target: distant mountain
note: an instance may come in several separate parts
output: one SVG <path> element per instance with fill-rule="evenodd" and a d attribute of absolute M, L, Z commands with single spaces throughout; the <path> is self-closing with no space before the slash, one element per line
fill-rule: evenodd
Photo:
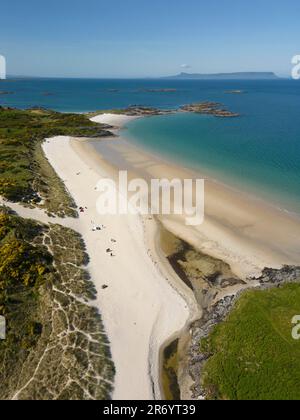
<path fill-rule="evenodd" d="M 181 72 L 183 73 L 173 76 L 164 77 L 164 79 L 188 79 L 211 80 L 274 80 L 279 78 L 275 73 L 271 72 L 241 72 L 229 73 L 207 74 L 201 74 L 193 73 L 195 74 Z"/>

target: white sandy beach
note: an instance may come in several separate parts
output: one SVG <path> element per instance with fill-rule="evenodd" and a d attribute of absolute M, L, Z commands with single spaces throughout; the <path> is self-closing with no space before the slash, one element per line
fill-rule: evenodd
<path fill-rule="evenodd" d="M 91 121 L 98 123 L 106 124 L 119 128 L 121 127 L 128 122 L 137 118 L 138 117 L 133 116 L 129 116 L 121 114 L 114 114 L 104 113 L 91 118 Z"/>
<path fill-rule="evenodd" d="M 97 171 L 78 155 L 74 146 L 77 141 L 64 137 L 49 139 L 43 146 L 45 153 L 53 167 L 64 182 L 77 204 L 89 208 L 71 226 L 82 234 L 90 257 L 89 270 L 98 292 L 98 304 L 111 345 L 112 356 L 116 370 L 115 387 L 113 398 L 124 400 L 161 398 L 159 382 L 159 348 L 170 336 L 184 327 L 190 316 L 189 307 L 194 306 L 193 313 L 198 309 L 190 290 L 174 277 L 169 277 L 168 267 L 162 268 L 156 259 L 155 240 L 151 250 L 145 242 L 145 231 L 150 232 L 150 237 L 155 238 L 156 223 L 148 219 L 146 228 L 144 220 L 138 216 L 98 216 L 96 208 L 97 193 L 95 187 L 99 179 L 109 175 L 99 166 Z M 106 226 L 102 231 L 92 232 L 93 224 Z M 111 257 L 105 250 L 112 249 L 115 256 Z M 107 289 L 102 289 L 102 285 L 108 285 Z"/>
<path fill-rule="evenodd" d="M 263 201 L 182 167 L 163 160 L 141 149 L 121 138 L 120 140 L 102 142 L 97 144 L 97 151 L 95 159 L 99 165 L 105 165 L 107 161 L 113 163 L 117 167 L 121 165 L 125 168 L 134 176 L 138 176 L 148 180 L 155 178 L 182 179 L 200 177 L 205 178 L 205 220 L 202 225 L 195 227 L 186 226 L 183 217 L 174 215 L 158 217 L 166 228 L 204 253 L 227 262 L 235 273 L 243 279 L 259 275 L 265 267 L 280 268 L 285 264 L 290 265 L 298 265 L 300 260 L 300 218 L 283 211 Z M 92 155 L 94 147 L 92 142 L 81 144 L 82 153 Z"/>
<path fill-rule="evenodd" d="M 190 171 L 160 160 L 156 157 L 136 148 L 120 139 L 109 139 L 99 142 L 96 154 L 92 142 L 64 139 L 53 139 L 44 146 L 45 153 L 61 178 L 66 180 L 66 186 L 79 205 L 86 206 L 90 210 L 80 218 L 80 230 L 86 242 L 91 261 L 90 270 L 98 290 L 99 308 L 103 316 L 107 333 L 111 343 L 112 354 L 116 367 L 115 399 L 161 398 L 159 386 L 159 350 L 162 344 L 192 320 L 201 315 L 193 294 L 176 275 L 161 252 L 158 242 L 158 225 L 154 219 L 135 216 L 113 216 L 97 217 L 95 206 L 97 195 L 94 187 L 100 176 L 115 178 L 121 165 L 126 167 L 131 175 L 146 178 L 189 178 L 194 175 Z M 159 217 L 165 227 L 203 252 L 229 263 L 235 273 L 244 279 L 257 275 L 266 267 L 280 268 L 284 264 L 297 264 L 300 259 L 300 221 L 263 202 L 251 199 L 246 195 L 207 179 L 205 199 L 205 222 L 197 228 L 186 226 L 182 217 L 176 216 Z M 95 117 L 94 121 L 120 127 L 135 117 L 104 114 Z M 91 219 L 108 227 L 104 232 L 91 232 Z M 108 246 L 116 252 L 116 257 L 109 257 L 105 251 Z M 115 238 L 118 244 L 111 246 L 110 238 Z M 104 291 L 100 287 L 105 283 L 110 287 Z"/>
<path fill-rule="evenodd" d="M 147 179 L 167 177 L 188 178 L 193 175 L 189 171 L 165 162 L 119 139 L 114 138 L 97 141 L 97 153 L 94 148 L 95 141 L 78 140 L 65 137 L 48 139 L 43 146 L 45 154 L 78 205 L 88 208 L 78 219 L 65 219 L 57 221 L 80 232 L 84 239 L 90 259 L 89 270 L 98 292 L 97 302 L 111 346 L 112 356 L 116 369 L 115 387 L 113 398 L 124 400 L 161 398 L 159 371 L 159 352 L 162 345 L 196 318 L 200 317 L 201 311 L 192 292 L 177 276 L 162 253 L 159 245 L 158 224 L 154 218 L 128 215 L 99 216 L 96 209 L 98 194 L 95 187 L 100 178 L 106 177 L 114 178 L 121 163 L 127 167 L 132 176 L 138 175 Z M 278 268 L 285 264 L 297 264 L 300 259 L 300 225 L 299 220 L 264 203 L 210 180 L 206 181 L 206 208 L 204 224 L 196 228 L 186 226 L 181 216 L 165 216 L 159 219 L 169 230 L 201 251 L 229 263 L 233 271 L 243 279 L 259 274 L 264 267 Z M 118 128 L 133 118 L 122 115 L 103 114 L 92 119 Z M 23 217 L 32 217 L 33 210 L 41 220 L 43 212 L 38 210 L 22 209 Z M 93 231 L 93 225 L 105 225 L 105 230 Z M 106 252 L 109 247 L 113 252 L 113 256 Z"/>

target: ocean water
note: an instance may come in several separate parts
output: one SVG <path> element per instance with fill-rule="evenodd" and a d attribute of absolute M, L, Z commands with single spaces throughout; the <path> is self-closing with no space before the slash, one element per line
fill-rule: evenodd
<path fill-rule="evenodd" d="M 207 100 L 220 102 L 233 111 L 240 113 L 242 117 L 231 119 L 219 119 L 214 117 L 191 114 L 180 114 L 147 118 L 131 122 L 123 132 L 129 140 L 167 158 L 171 158 L 192 168 L 199 169 L 223 182 L 250 192 L 258 197 L 266 198 L 283 208 L 300 213 L 300 82 L 291 80 L 259 81 L 249 81 L 145 80 L 98 80 L 76 79 L 20 79 L 14 80 L 0 81 L 0 91 L 7 91 L 12 93 L 7 95 L 0 95 L 0 105 L 24 108 L 39 106 L 53 109 L 64 112 L 81 112 L 126 107 L 130 105 L 143 105 L 169 109 L 185 104 Z M 227 94 L 231 90 L 244 90 L 244 94 Z M 172 92 L 159 92 L 164 88 L 176 89 Z"/>
<path fill-rule="evenodd" d="M 288 134 L 288 140 L 284 129 L 270 123 L 269 130 L 263 123 L 258 127 L 258 122 L 242 120 L 221 120 L 213 117 L 190 114 L 178 114 L 174 115 L 154 117 L 132 121 L 122 133 L 128 140 L 164 158 L 177 162 L 228 185 L 249 193 L 257 198 L 264 199 L 283 209 L 300 214 L 300 143 L 299 126 L 295 133 L 292 138 L 292 128 Z M 266 128 L 264 132 L 262 126 Z"/>

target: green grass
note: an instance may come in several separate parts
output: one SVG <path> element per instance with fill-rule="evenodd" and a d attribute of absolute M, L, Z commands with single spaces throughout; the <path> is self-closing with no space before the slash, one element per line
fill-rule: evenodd
<path fill-rule="evenodd" d="M 204 387 L 210 399 L 251 400 L 300 400 L 300 341 L 293 340 L 291 335 L 292 327 L 291 321 L 294 316 L 300 313 L 300 284 L 289 284 L 280 288 L 276 288 L 265 291 L 247 291 L 239 300 L 227 320 L 215 327 L 210 336 L 201 342 L 201 351 L 212 355 L 206 364 L 202 373 Z"/>
<path fill-rule="evenodd" d="M 92 122 L 85 115 L 77 114 L 63 114 L 51 111 L 37 109 L 24 111 L 0 108 L 0 152 L 1 156 L 0 169 L 0 195 L 13 202 L 21 202 L 35 205 L 44 201 L 43 205 L 49 212 L 62 216 L 75 216 L 75 205 L 66 192 L 63 184 L 56 175 L 41 150 L 41 144 L 44 139 L 60 135 L 84 137 L 95 136 L 101 136 L 107 134 L 100 125 Z"/>

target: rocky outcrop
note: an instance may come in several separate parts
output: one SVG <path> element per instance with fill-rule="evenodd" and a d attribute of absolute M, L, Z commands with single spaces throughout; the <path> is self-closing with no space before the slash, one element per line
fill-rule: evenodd
<path fill-rule="evenodd" d="M 285 266 L 281 269 L 274 269 L 266 268 L 262 271 L 262 275 L 258 278 L 252 279 L 259 282 L 262 286 L 274 286 L 294 282 L 300 282 L 300 266 Z"/>
<path fill-rule="evenodd" d="M 188 105 L 186 105 L 180 108 L 181 111 L 189 112 L 207 115 L 212 115 L 217 117 L 226 118 L 233 118 L 238 117 L 241 115 L 237 113 L 234 113 L 225 109 L 222 104 L 213 102 L 202 102 L 204 103 L 199 103 Z"/>
<path fill-rule="evenodd" d="M 140 105 L 132 105 L 127 108 L 114 110 L 108 112 L 130 116 L 152 116 L 161 115 L 174 114 L 178 112 L 187 112 L 200 114 L 207 115 L 211 115 L 216 117 L 227 118 L 239 117 L 240 115 L 237 113 L 232 112 L 224 108 L 222 104 L 214 102 L 204 102 L 198 103 L 185 105 L 180 107 L 176 109 L 160 109 L 152 107 L 147 107 Z M 159 92 L 171 92 L 174 90 L 154 90 L 152 91 Z M 91 116 L 97 115 L 102 112 L 95 112 L 88 114 Z"/>
<path fill-rule="evenodd" d="M 156 108 L 150 107 L 146 107 L 137 105 L 133 105 L 123 110 L 123 114 L 130 116 L 148 116 L 163 115 L 175 112 L 173 109 L 173 111 L 165 110 L 161 110 Z"/>

